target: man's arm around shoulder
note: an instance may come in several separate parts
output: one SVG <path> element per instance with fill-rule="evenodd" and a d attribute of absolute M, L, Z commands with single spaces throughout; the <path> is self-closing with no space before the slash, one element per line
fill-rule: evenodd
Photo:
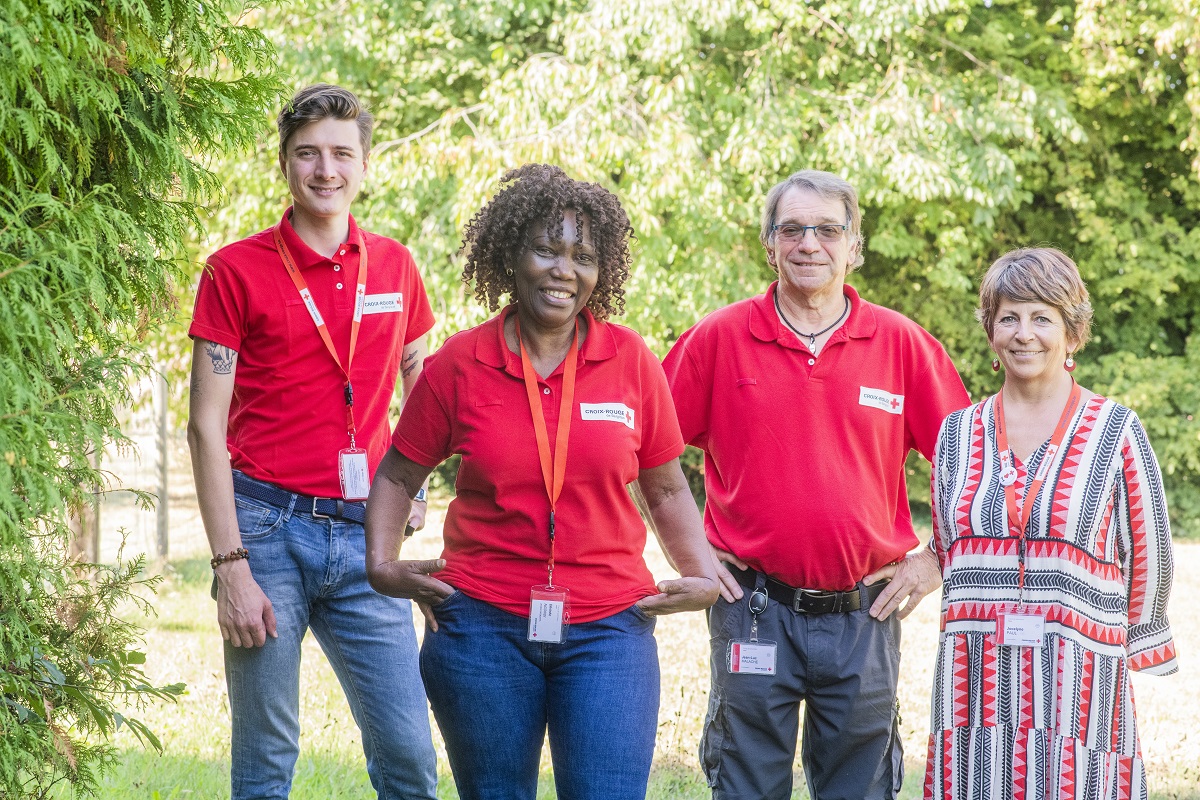
<path fill-rule="evenodd" d="M 199 338 L 194 340 L 187 432 L 198 502 L 204 526 L 213 554 L 226 554 L 241 547 L 226 438 L 229 410 L 233 394 L 237 352 L 227 346 Z M 272 605 L 252 576 L 247 559 L 240 559 L 216 565 L 218 621 L 223 638 L 236 647 L 262 646 L 267 636 L 276 637 L 276 623 Z"/>

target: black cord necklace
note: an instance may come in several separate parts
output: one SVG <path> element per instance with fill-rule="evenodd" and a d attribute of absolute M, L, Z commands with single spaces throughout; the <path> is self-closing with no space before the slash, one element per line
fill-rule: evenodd
<path fill-rule="evenodd" d="M 840 324 L 848 314 L 851 305 L 848 298 L 843 294 L 844 304 L 844 308 L 842 312 L 834 322 L 820 331 L 813 333 L 805 333 L 798 330 L 790 321 L 783 312 L 778 299 L 778 292 L 775 293 L 774 299 L 775 306 L 780 317 L 788 328 L 799 337 L 807 338 L 809 348 L 812 349 L 815 345 L 816 338 L 828 332 Z"/>

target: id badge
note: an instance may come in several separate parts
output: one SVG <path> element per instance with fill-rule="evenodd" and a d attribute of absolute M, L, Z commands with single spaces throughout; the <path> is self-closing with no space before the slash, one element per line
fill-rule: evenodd
<path fill-rule="evenodd" d="M 747 674 L 770 675 L 776 674 L 776 642 L 757 639 L 753 640 L 741 639 L 731 641 L 728 650 L 728 669 L 731 674 Z"/>
<path fill-rule="evenodd" d="M 367 456 L 367 451 L 360 448 L 347 448 L 340 451 L 338 455 L 338 467 L 340 484 L 343 498 L 347 500 L 364 500 L 368 497 L 370 485 Z"/>
<path fill-rule="evenodd" d="M 997 640 L 999 645 L 1017 647 L 1042 647 L 1044 642 L 1045 614 L 1016 611 L 997 611 Z"/>
<path fill-rule="evenodd" d="M 568 591 L 565 587 L 544 585 L 532 587 L 529 619 L 528 640 L 533 642 L 560 643 L 565 639 L 569 618 L 569 600 Z"/>

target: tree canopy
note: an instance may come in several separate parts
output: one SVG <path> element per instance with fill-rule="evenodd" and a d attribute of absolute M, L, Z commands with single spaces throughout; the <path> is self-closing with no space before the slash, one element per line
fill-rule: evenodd
<path fill-rule="evenodd" d="M 104 739 L 125 724 L 144 742 L 158 747 L 153 731 L 121 713 L 153 698 L 172 697 L 183 687 L 152 685 L 143 673 L 138 627 L 117 613 L 123 603 L 138 602 L 140 559 L 101 569 L 70 562 L 66 513 L 106 486 L 89 456 L 107 444 L 123 442 L 114 411 L 127 397 L 131 373 L 148 369 L 147 337 L 171 312 L 185 243 L 195 237 L 196 203 L 218 185 L 202 160 L 257 136 L 263 108 L 277 97 L 268 44 L 258 32 L 229 22 L 240 9 L 222 1 L 215 4 L 6 0 L 0 5 L 0 319 L 0 588 L 0 798 L 42 797 L 61 780 L 82 791 L 94 786 L 98 770 L 113 756 Z"/>
<path fill-rule="evenodd" d="M 467 5 L 436 0 L 315 2 L 267 7 L 254 21 L 274 42 L 296 84 L 327 79 L 363 94 L 380 119 L 366 189 L 356 213 L 369 227 L 408 242 L 423 269 L 439 320 L 437 339 L 485 317 L 459 284 L 458 233 L 507 169 L 532 160 L 558 163 L 576 177 L 603 183 L 622 197 L 638 235 L 626 320 L 660 352 L 704 313 L 762 290 L 772 278 L 756 236 L 765 190 L 797 168 L 816 167 L 842 174 L 859 188 L 865 213 L 866 263 L 851 279 L 868 299 L 902 310 L 945 343 L 974 398 L 997 389 L 985 338 L 973 317 L 979 275 L 996 256 L 1014 247 L 1045 243 L 1061 247 L 1078 261 L 1096 306 L 1095 338 L 1080 358 L 1080 381 L 1138 410 L 1162 461 L 1177 526 L 1200 531 L 1200 424 L 1193 418 L 1200 396 L 1192 378 L 1200 364 L 1200 338 L 1193 341 L 1199 274 L 1193 267 L 1200 245 L 1200 9 L 1195 0 L 812 0 L 592 0 L 487 0 Z M 215 243 L 273 223 L 286 205 L 286 188 L 277 177 L 272 144 L 262 142 L 257 159 L 222 166 L 232 199 L 209 226 Z M 927 494 L 920 477 L 911 480 L 915 498 Z"/>

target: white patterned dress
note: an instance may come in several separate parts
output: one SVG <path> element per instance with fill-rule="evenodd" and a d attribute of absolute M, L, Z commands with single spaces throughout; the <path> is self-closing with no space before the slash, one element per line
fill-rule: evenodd
<path fill-rule="evenodd" d="M 1018 537 L 1010 530 L 994 423 L 994 397 L 949 416 L 942 426 L 933 471 L 933 546 L 943 567 L 942 629 L 936 667 L 924 796 L 927 800 L 1087 800 L 1146 799 L 1147 786 L 1137 731 L 1129 669 L 1167 675 L 1178 669 L 1166 608 L 1172 577 L 1170 532 L 1159 468 L 1137 415 L 1117 403 L 1095 395 L 1075 412 L 1062 446 L 1053 454 L 1026 528 L 1025 605 L 1046 615 L 1043 647 L 998 646 L 996 634 L 996 611 L 1013 608 L 1018 598 Z M 1045 442 L 1024 464 L 1018 463 L 1017 491 L 1022 505 L 1030 474 L 1039 470 L 1049 448 Z"/>

